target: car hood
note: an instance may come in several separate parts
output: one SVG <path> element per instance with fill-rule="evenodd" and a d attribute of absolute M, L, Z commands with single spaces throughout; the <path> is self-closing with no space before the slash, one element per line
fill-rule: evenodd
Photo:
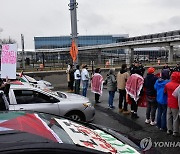
<path fill-rule="evenodd" d="M 46 114 L 30 111 L 11 111 L 7 112 L 0 112 L 0 128 L 1 126 L 0 133 L 1 136 L 0 141 L 2 143 L 11 140 L 11 143 L 31 143 L 32 141 L 35 143 L 53 143 L 51 142 L 63 144 L 76 145 L 79 147 L 85 147 L 90 149 L 97 150 L 102 152 L 115 153 L 131 153 L 138 154 L 139 152 L 132 146 L 125 142 L 120 139 L 123 137 L 116 136 L 117 134 L 112 135 L 109 130 L 105 131 L 96 126 L 96 127 L 90 124 L 83 123 L 74 121 L 60 117 L 52 115 Z M 25 135 L 30 134 L 27 136 Z"/>
<path fill-rule="evenodd" d="M 42 87 L 42 89 L 53 89 L 54 88 L 50 82 L 43 80 L 39 80 L 38 82 L 37 80 L 37 84 L 41 86 L 39 87 Z"/>
<path fill-rule="evenodd" d="M 67 96 L 68 100 L 76 100 L 81 101 L 79 100 L 84 101 L 88 101 L 90 100 L 86 97 L 79 95 L 70 93 L 62 92 Z"/>

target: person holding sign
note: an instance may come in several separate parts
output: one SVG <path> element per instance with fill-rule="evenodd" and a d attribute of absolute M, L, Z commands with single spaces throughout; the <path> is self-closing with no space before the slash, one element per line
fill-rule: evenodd
<path fill-rule="evenodd" d="M 1 78 L 0 81 L 0 111 L 9 110 L 9 104 L 6 97 L 8 97 L 10 86 L 10 79 L 9 81 L 7 76 L 6 78 L 6 82 L 4 82 Z M 3 94 L 4 92 L 5 96 Z"/>

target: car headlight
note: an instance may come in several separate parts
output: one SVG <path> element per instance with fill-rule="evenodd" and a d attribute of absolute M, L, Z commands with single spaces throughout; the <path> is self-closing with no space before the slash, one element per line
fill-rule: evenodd
<path fill-rule="evenodd" d="M 87 108 L 88 107 L 92 107 L 93 106 L 92 103 L 88 102 L 82 104 Z"/>

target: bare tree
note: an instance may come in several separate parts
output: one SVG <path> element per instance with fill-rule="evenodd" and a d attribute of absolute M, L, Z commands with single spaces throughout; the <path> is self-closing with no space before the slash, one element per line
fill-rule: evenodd
<path fill-rule="evenodd" d="M 16 43 L 16 40 L 13 39 L 9 37 L 8 39 L 2 39 L 2 44 L 11 44 Z"/>

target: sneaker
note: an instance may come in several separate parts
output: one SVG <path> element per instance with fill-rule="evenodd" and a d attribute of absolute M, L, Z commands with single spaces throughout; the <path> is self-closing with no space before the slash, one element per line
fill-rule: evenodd
<path fill-rule="evenodd" d="M 122 107 L 120 110 L 119 108 L 119 112 L 123 112 L 123 111 Z"/>
<path fill-rule="evenodd" d="M 151 121 L 150 124 L 151 125 L 153 126 L 157 124 L 156 123 L 155 121 Z"/>
<path fill-rule="evenodd" d="M 176 137 L 180 136 L 179 135 L 179 133 L 177 132 L 173 132 L 173 136 Z"/>
<path fill-rule="evenodd" d="M 150 123 L 150 119 L 146 119 L 145 122 L 147 124 L 149 124 Z"/>
<path fill-rule="evenodd" d="M 169 135 L 173 134 L 172 130 L 167 130 L 167 134 Z"/>
<path fill-rule="evenodd" d="M 116 107 L 112 106 L 109 106 L 109 109 L 114 109 Z"/>

